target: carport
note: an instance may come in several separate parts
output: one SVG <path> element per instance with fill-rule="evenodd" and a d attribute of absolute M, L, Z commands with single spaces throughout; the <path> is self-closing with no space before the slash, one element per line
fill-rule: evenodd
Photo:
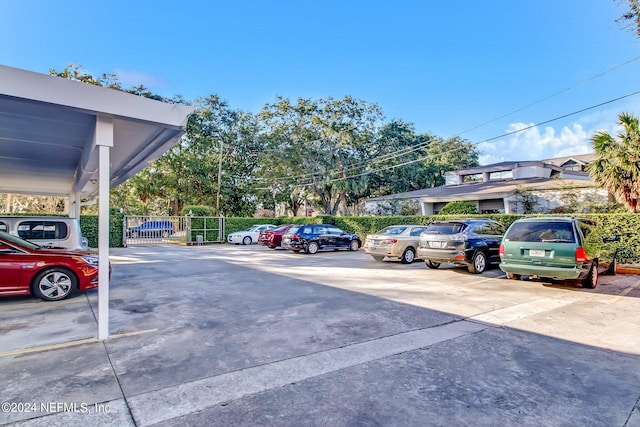
<path fill-rule="evenodd" d="M 12 193 L 63 196 L 69 197 L 69 212 L 71 217 L 80 217 L 80 199 L 98 197 L 99 203 L 99 244 L 98 339 L 103 340 L 109 337 L 109 190 L 128 179 L 157 159 L 173 145 L 183 133 L 192 107 L 168 104 L 119 91 L 65 79 L 0 65 L 0 193 Z"/>

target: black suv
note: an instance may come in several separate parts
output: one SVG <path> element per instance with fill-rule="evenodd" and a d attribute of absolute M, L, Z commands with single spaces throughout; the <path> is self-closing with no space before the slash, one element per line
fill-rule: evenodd
<path fill-rule="evenodd" d="M 345 249 L 353 251 L 357 251 L 361 246 L 361 242 L 358 236 L 353 234 L 347 233 L 341 229 L 333 225 L 323 224 L 305 224 L 301 225 L 296 225 L 290 228 L 287 233 L 283 235 L 281 245 L 283 248 L 292 250 L 295 252 L 303 251 L 309 254 L 314 254 L 323 249 Z"/>
<path fill-rule="evenodd" d="M 505 227 L 494 221 L 486 219 L 461 219 L 438 221 L 432 224 L 421 234 L 417 251 L 417 258 L 423 259 L 428 268 L 438 268 L 442 262 L 462 266 L 466 266 L 471 273 L 483 273 L 489 264 L 496 264 L 500 263 L 499 248 Z"/>

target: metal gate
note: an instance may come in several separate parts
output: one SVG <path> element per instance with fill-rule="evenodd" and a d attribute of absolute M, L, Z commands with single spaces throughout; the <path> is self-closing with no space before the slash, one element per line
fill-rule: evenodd
<path fill-rule="evenodd" d="M 125 216 L 123 222 L 123 246 L 136 245 L 177 244 L 182 245 L 225 242 L 224 223 L 224 217 L 167 216 Z"/>

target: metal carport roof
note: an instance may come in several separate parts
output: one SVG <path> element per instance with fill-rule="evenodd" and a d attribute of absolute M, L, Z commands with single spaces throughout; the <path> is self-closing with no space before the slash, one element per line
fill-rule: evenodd
<path fill-rule="evenodd" d="M 168 104 L 115 90 L 0 65 L 0 192 L 66 196 L 70 198 L 71 216 L 79 216 L 80 198 L 97 196 L 108 203 L 101 203 L 99 213 L 99 235 L 100 271 L 98 339 L 108 338 L 108 235 L 109 189 L 123 182 L 155 160 L 171 147 L 183 133 L 192 107 Z"/>

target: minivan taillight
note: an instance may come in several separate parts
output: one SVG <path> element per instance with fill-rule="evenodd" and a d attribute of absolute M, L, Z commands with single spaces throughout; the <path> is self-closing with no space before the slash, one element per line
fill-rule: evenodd
<path fill-rule="evenodd" d="M 505 256 L 505 249 L 503 244 L 500 244 L 499 249 L 499 255 L 501 258 Z"/>
<path fill-rule="evenodd" d="M 581 263 L 583 263 L 587 261 L 587 257 L 585 249 L 581 247 L 579 247 L 576 249 L 575 258 L 576 262 Z"/>

